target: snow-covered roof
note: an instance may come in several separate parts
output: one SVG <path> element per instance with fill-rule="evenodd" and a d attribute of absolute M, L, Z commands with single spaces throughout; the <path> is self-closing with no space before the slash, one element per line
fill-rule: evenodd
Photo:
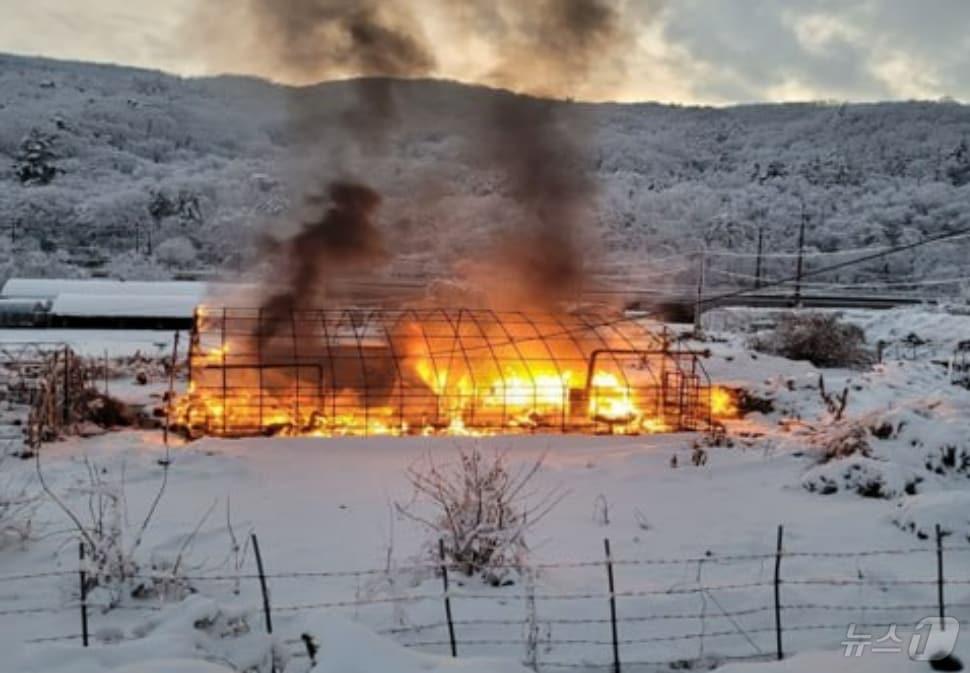
<path fill-rule="evenodd" d="M 20 298 L 53 298 L 62 293 L 74 293 L 88 295 L 139 296 L 191 296 L 199 303 L 207 292 L 207 283 L 195 281 L 127 281 L 100 279 L 35 279 L 11 278 L 3 286 L 1 294 L 5 297 Z"/>
<path fill-rule="evenodd" d="M 156 294 L 143 295 L 133 294 L 91 294 L 72 292 L 62 292 L 54 298 L 51 308 L 51 313 L 60 316 L 75 316 L 98 317 L 112 316 L 127 317 L 191 318 L 195 309 L 199 302 L 198 297 L 188 294 L 181 295 L 175 294 L 168 295 Z"/>
<path fill-rule="evenodd" d="M 192 317 L 195 307 L 201 304 L 251 305 L 262 292 L 257 285 L 237 283 L 214 283 L 194 281 L 129 281 L 102 279 L 35 279 L 13 278 L 5 282 L 0 293 L 0 302 L 10 302 L 22 311 L 29 305 L 44 302 L 51 303 L 50 312 L 55 315 L 96 317 L 115 316 L 142 317 Z"/>

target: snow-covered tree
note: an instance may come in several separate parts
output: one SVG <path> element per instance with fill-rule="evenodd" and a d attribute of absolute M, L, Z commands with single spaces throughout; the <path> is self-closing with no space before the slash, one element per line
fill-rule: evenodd
<path fill-rule="evenodd" d="M 56 136 L 44 133 L 37 129 L 32 129 L 30 133 L 21 143 L 15 158 L 14 170 L 17 177 L 22 184 L 29 185 L 41 184 L 46 185 L 54 179 L 60 170 L 53 164 L 57 157 L 53 148 Z"/>

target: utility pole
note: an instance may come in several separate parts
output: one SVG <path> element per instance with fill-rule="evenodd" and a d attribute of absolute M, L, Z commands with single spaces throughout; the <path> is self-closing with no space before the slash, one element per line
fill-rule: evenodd
<path fill-rule="evenodd" d="M 761 287 L 762 265 L 763 241 L 763 229 L 760 225 L 758 228 L 757 251 L 755 277 L 755 289 L 759 289 Z"/>
<path fill-rule="evenodd" d="M 801 303 L 801 286 L 803 270 L 803 258 L 805 229 L 807 217 L 805 207 L 804 199 L 802 197 L 801 204 L 801 218 L 799 230 L 798 245 L 798 249 L 794 303 L 797 308 Z"/>
<path fill-rule="evenodd" d="M 702 251 L 699 255 L 700 264 L 699 268 L 697 290 L 694 317 L 694 330 L 695 336 L 699 336 L 702 332 L 701 321 L 703 292 L 704 288 L 705 279 L 706 251 Z"/>

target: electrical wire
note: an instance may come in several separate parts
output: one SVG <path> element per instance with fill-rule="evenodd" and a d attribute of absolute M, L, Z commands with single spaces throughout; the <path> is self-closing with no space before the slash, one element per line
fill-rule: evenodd
<path fill-rule="evenodd" d="M 952 232 L 931 237 L 891 248 L 882 252 L 874 253 L 856 259 L 829 265 L 812 270 L 804 271 L 800 274 L 779 280 L 765 282 L 758 288 L 746 288 L 701 299 L 698 303 L 703 304 L 708 304 L 726 299 L 742 296 L 771 287 L 777 287 L 794 282 L 798 282 L 805 278 L 819 275 L 859 264 L 945 240 L 949 240 L 970 235 L 970 226 Z"/>
<path fill-rule="evenodd" d="M 744 288 L 699 299 L 697 303 L 701 305 L 709 305 L 726 299 L 730 299 L 756 293 L 772 287 L 779 287 L 792 283 L 796 283 L 807 277 L 811 277 L 863 263 L 937 242 L 970 236 L 970 226 L 952 232 L 941 234 L 867 255 L 859 258 L 825 266 L 783 279 L 763 282 L 759 288 Z M 507 340 L 479 346 L 468 346 L 466 352 L 478 349 L 486 349 L 514 345 L 561 336 L 566 337 L 587 332 L 591 329 L 597 329 L 639 322 L 640 317 L 622 316 L 617 318 L 529 337 L 511 337 Z M 439 355 L 448 356 L 451 351 L 429 352 L 429 356 Z"/>

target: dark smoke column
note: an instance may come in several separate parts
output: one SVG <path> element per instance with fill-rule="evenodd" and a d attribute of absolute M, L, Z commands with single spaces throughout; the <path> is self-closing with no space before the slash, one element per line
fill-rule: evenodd
<path fill-rule="evenodd" d="M 343 77 L 359 77 L 353 84 L 355 99 L 337 122 L 343 146 L 322 151 L 314 173 L 303 176 L 311 191 L 303 201 L 304 221 L 301 231 L 290 240 L 268 245 L 265 254 L 272 268 L 284 270 L 284 277 L 272 279 L 284 286 L 262 304 L 268 330 L 274 333 L 293 310 L 319 307 L 327 300 L 328 290 L 336 278 L 372 271 L 388 258 L 373 218 L 381 201 L 378 191 L 348 176 L 349 168 L 340 161 L 349 148 L 369 156 L 385 152 L 385 137 L 397 119 L 392 78 L 411 77 L 429 73 L 435 61 L 405 3 L 373 0 L 232 0 L 239 4 L 226 6 L 245 33 L 254 36 L 259 58 L 281 78 L 313 82 Z M 295 89 L 290 100 L 291 123 L 296 137 L 304 147 L 313 147 L 326 135 L 334 136 L 333 117 L 321 116 L 313 89 Z M 214 13 L 209 22 L 213 31 L 225 30 L 226 17 Z M 331 175 L 344 176 L 326 186 Z"/>
<path fill-rule="evenodd" d="M 330 186 L 327 196 L 307 199 L 315 209 L 324 209 L 320 220 L 307 222 L 296 236 L 282 244 L 280 269 L 285 275 L 285 290 L 270 297 L 263 305 L 264 325 L 269 334 L 275 334 L 288 323 L 292 311 L 319 307 L 327 294 L 329 282 L 357 270 L 381 263 L 386 255 L 379 233 L 373 222 L 373 216 L 380 203 L 380 196 L 368 187 L 351 183 L 334 182 Z"/>
<path fill-rule="evenodd" d="M 595 211 L 597 187 L 590 174 L 587 151 L 591 144 L 577 108 L 519 96 L 499 98 L 485 116 L 486 128 L 473 151 L 506 179 L 512 196 L 527 214 L 523 225 L 501 228 L 495 240 L 490 273 L 500 280 L 493 284 L 492 300 L 518 308 L 540 305 L 553 307 L 578 298 L 585 282 L 585 268 L 593 251 L 584 249 L 584 236 L 594 230 L 591 214 Z M 476 3 L 476 10 L 464 13 L 470 31 L 481 26 L 499 26 L 494 36 L 500 56 L 489 81 L 521 93 L 560 98 L 576 95 L 588 77 L 596 75 L 598 65 L 615 58 L 627 48 L 631 38 L 611 0 L 535 0 L 531 2 L 500 0 L 496 3 Z"/>
<path fill-rule="evenodd" d="M 434 74 L 437 60 L 421 22 L 431 25 L 430 15 L 444 20 L 448 34 L 436 33 L 436 39 L 447 39 L 452 48 L 475 40 L 487 42 L 492 66 L 485 82 L 523 94 L 562 98 L 575 96 L 590 78 L 620 62 L 632 38 L 617 11 L 619 0 L 285 0 L 208 0 L 195 32 L 221 33 L 238 54 L 234 31 L 248 35 L 253 50 L 244 57 L 277 74 L 278 79 L 306 82 L 354 77 L 355 102 L 338 121 L 345 143 L 366 154 L 387 152 L 385 137 L 397 121 L 393 79 Z M 555 113 L 561 107 L 525 97 L 496 96 L 498 103 L 481 113 L 465 134 L 473 155 L 503 179 L 509 192 L 526 216 L 499 230 L 490 257 L 491 271 L 480 278 L 491 298 L 525 307 L 541 303 L 554 304 L 575 298 L 583 281 L 585 257 L 581 235 L 593 229 L 589 214 L 595 210 L 596 189 L 585 161 L 589 140 L 576 122 L 577 110 L 569 107 L 567 116 Z M 334 118 L 319 115 L 312 90 L 297 90 L 292 99 L 293 126 L 304 145 L 325 134 Z M 295 260 L 293 266 L 300 269 L 289 291 L 291 307 L 299 303 L 296 293 L 320 301 L 331 272 Z M 309 197 L 305 205 L 319 209 L 302 235 L 329 219 L 328 209 L 344 211 L 342 204 Z M 321 187 L 325 175 L 347 175 L 347 165 L 334 167 L 331 153 L 324 158 L 311 193 L 332 192 Z M 340 271 L 372 269 L 370 259 L 357 267 L 345 266 Z M 352 221 L 372 223 L 373 211 Z M 284 244 L 279 249 L 292 251 L 295 246 Z M 358 182 L 360 191 L 374 191 Z M 277 307 L 287 303 L 274 297 Z"/>

